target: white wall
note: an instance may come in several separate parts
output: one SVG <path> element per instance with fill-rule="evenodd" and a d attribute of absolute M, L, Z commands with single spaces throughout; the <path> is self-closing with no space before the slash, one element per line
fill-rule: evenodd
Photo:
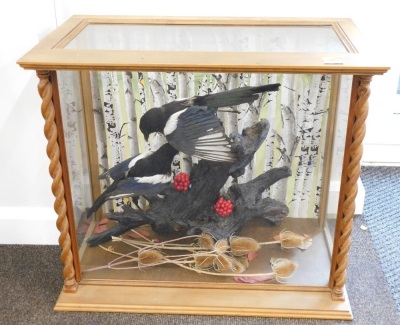
<path fill-rule="evenodd" d="M 399 63 L 395 61 L 400 53 L 396 36 L 399 26 L 395 1 L 384 0 L 371 3 L 339 0 L 332 2 L 325 2 L 317 0 L 291 0 L 281 1 L 251 0 L 236 2 L 203 0 L 197 3 L 176 0 L 162 1 L 158 0 L 138 1 L 113 0 L 111 6 L 109 0 L 36 0 L 14 0 L 0 10 L 0 31 L 1 35 L 0 54 L 0 94 L 2 101 L 0 119 L 0 208 L 0 243 L 35 244 L 57 244 L 58 233 L 55 226 L 56 216 L 52 209 L 53 199 L 50 189 L 51 181 L 47 171 L 48 161 L 45 151 L 46 142 L 43 133 L 43 122 L 40 113 L 40 99 L 36 89 L 37 79 L 33 71 L 24 71 L 15 63 L 18 59 L 56 26 L 61 24 L 73 14 L 94 14 L 172 16 L 244 16 L 285 17 L 351 17 L 363 32 L 375 45 L 371 50 L 380 54 L 386 54 L 393 69 L 385 77 L 375 77 L 372 86 L 370 121 L 385 120 L 389 120 L 397 106 L 395 93 L 399 71 Z M 383 133 L 380 124 L 376 125 L 372 123 L 368 130 L 366 142 L 374 142 Z M 392 42 L 384 35 L 394 36 Z"/>
<path fill-rule="evenodd" d="M 50 187 L 51 181 L 48 171 L 48 160 L 46 154 L 46 141 L 42 131 L 44 122 L 40 110 L 41 102 L 37 92 L 37 79 L 34 71 L 24 71 L 15 63 L 19 58 L 52 30 L 56 26 L 53 0 L 40 0 L 36 1 L 16 0 L 5 5 L 0 12 L 0 93 L 1 103 L 0 126 L 0 243 L 35 244 L 57 243 L 58 232 L 55 226 L 56 216 L 52 207 L 54 202 Z"/>

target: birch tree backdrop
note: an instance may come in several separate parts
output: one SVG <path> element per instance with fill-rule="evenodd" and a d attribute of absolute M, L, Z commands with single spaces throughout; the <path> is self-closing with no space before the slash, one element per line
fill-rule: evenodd
<path fill-rule="evenodd" d="M 164 136 L 157 134 L 146 143 L 138 127 L 139 119 L 147 110 L 177 99 L 223 91 L 245 86 L 254 86 L 271 83 L 281 83 L 280 92 L 265 93 L 251 105 L 244 104 L 237 107 L 228 107 L 218 114 L 228 134 L 252 125 L 261 118 L 266 118 L 272 125 L 264 145 L 260 147 L 253 161 L 246 168 L 244 175 L 239 178 L 238 182 L 245 182 L 274 167 L 289 166 L 292 170 L 292 177 L 280 181 L 270 188 L 269 196 L 287 204 L 290 211 L 289 216 L 301 218 L 318 218 L 319 211 L 325 147 L 331 86 L 331 76 L 310 74 L 265 74 L 231 73 L 127 72 L 90 72 L 91 91 L 95 130 L 87 137 L 95 137 L 98 155 L 99 175 L 107 169 L 124 160 L 143 151 L 158 148 L 166 141 Z M 74 85 L 79 84 L 75 74 L 60 71 L 59 84 L 62 93 L 67 94 L 61 98 L 67 148 L 74 202 L 83 211 L 90 203 L 87 198 L 83 200 L 82 187 L 85 178 L 84 163 L 86 156 L 81 144 L 85 138 L 85 129 L 82 123 L 83 117 L 80 112 L 82 108 L 75 108 L 76 103 L 81 103 L 79 92 L 74 91 Z M 191 166 L 196 160 L 181 154 L 174 159 L 173 170 L 175 174 L 182 170 L 189 173 Z M 116 209 L 125 202 L 120 201 L 113 204 L 104 205 L 104 210 Z M 102 189 L 109 185 L 106 180 L 102 185 Z"/>

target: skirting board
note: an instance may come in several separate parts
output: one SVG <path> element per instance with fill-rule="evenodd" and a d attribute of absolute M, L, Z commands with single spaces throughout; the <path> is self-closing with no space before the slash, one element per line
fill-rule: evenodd
<path fill-rule="evenodd" d="M 56 226 L 57 215 L 52 207 L 0 207 L 0 244 L 43 245 L 58 245 L 58 239 L 60 234 Z"/>
<path fill-rule="evenodd" d="M 363 143 L 363 153 L 362 164 L 366 165 L 385 166 L 400 166 L 400 144 L 377 144 Z M 398 140 L 399 138 L 393 137 L 394 140 Z"/>
<path fill-rule="evenodd" d="M 312 291 L 262 290 L 246 289 L 222 289 L 181 287 L 177 288 L 171 287 L 154 287 L 80 284 L 76 293 L 61 293 L 55 306 L 54 311 L 118 312 L 131 313 L 180 314 L 203 315 L 247 316 L 297 318 L 332 319 L 349 320 L 353 318 L 346 290 L 343 301 L 332 301 L 330 290 Z"/>

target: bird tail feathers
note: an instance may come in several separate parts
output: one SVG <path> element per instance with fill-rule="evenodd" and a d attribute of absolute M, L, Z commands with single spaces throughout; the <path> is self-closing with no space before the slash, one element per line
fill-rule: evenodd
<path fill-rule="evenodd" d="M 109 194 L 117 188 L 118 181 L 114 181 L 111 185 L 107 187 L 105 191 L 95 200 L 92 206 L 88 209 L 86 213 L 86 217 L 88 218 L 94 213 L 107 201 Z"/>
<path fill-rule="evenodd" d="M 194 105 L 205 106 L 212 108 L 225 107 L 234 106 L 246 103 L 251 103 L 259 98 L 259 93 L 278 91 L 280 87 L 279 83 L 272 84 L 250 87 L 252 86 L 242 87 L 218 93 L 201 96 L 196 97 L 194 101 Z"/>

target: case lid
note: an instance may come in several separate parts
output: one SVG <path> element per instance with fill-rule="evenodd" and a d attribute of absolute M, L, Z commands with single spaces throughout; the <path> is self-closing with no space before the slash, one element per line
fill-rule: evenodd
<path fill-rule="evenodd" d="M 362 52 L 361 38 L 351 19 L 259 18 L 148 17 L 108 16 L 73 16 L 18 61 L 22 68 L 40 70 L 119 70 L 164 71 L 278 72 L 295 73 L 305 72 L 314 73 L 381 74 L 388 70 L 386 66 L 379 64 L 378 59 Z"/>

